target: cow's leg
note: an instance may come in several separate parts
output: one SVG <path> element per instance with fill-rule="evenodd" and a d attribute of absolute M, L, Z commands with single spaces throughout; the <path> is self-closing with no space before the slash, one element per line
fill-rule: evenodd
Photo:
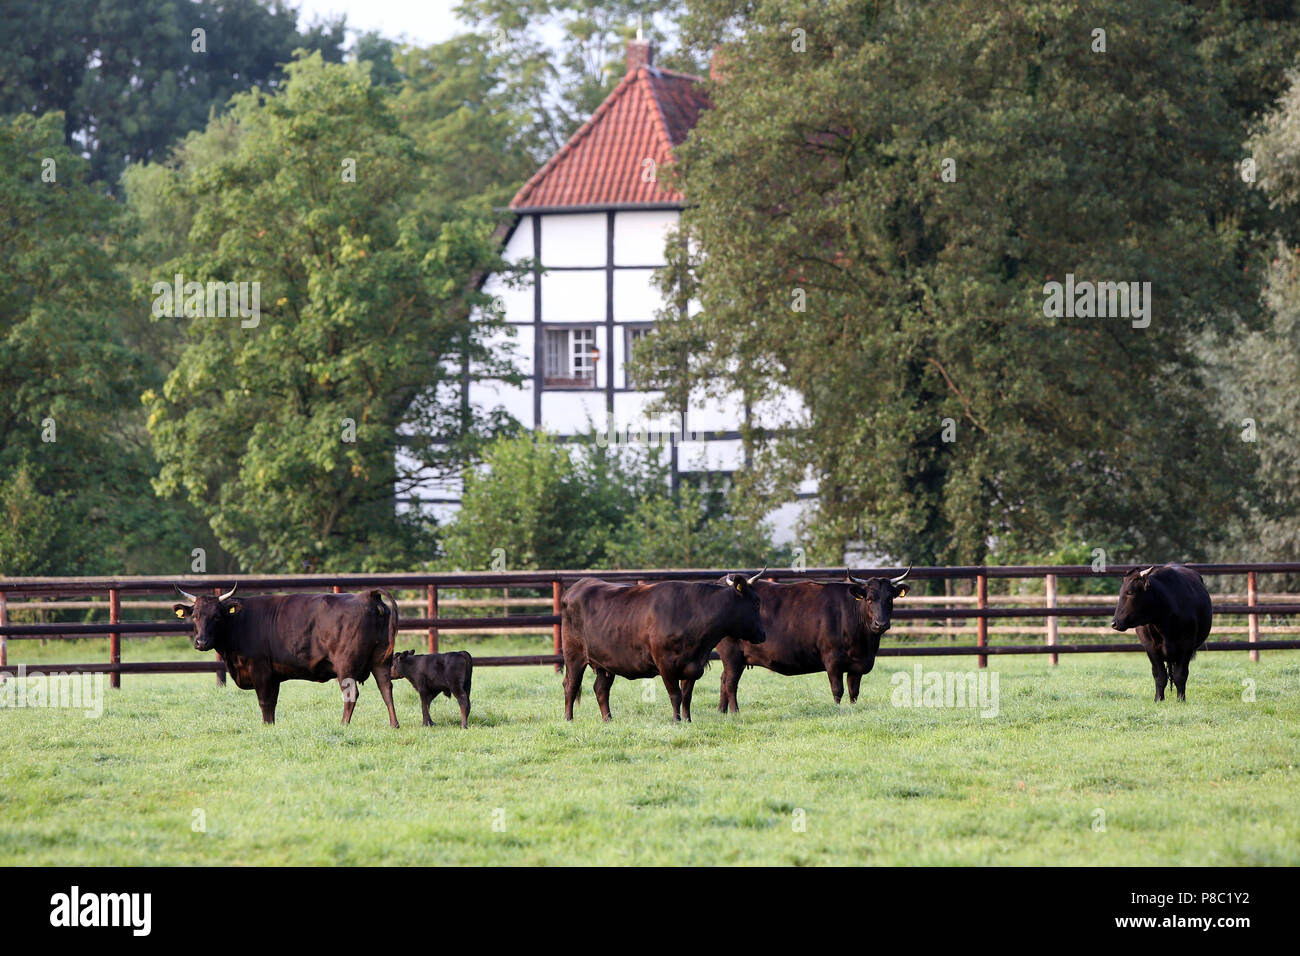
<path fill-rule="evenodd" d="M 1178 701 L 1186 701 L 1185 690 L 1186 684 L 1189 674 L 1190 657 L 1183 657 L 1169 664 L 1170 679 L 1176 688 Z"/>
<path fill-rule="evenodd" d="M 280 686 L 280 682 L 274 674 L 259 674 L 254 676 L 254 686 L 262 712 L 263 723 L 270 725 L 275 724 L 275 714 Z"/>
<path fill-rule="evenodd" d="M 835 704 L 840 704 L 843 696 L 843 685 L 841 672 L 831 666 L 827 671 Z"/>
<path fill-rule="evenodd" d="M 674 715 L 674 720 L 679 722 L 681 718 L 682 693 L 678 681 L 666 675 L 662 675 L 662 679 L 667 689 L 668 693 L 673 705 Z"/>
<path fill-rule="evenodd" d="M 600 711 L 604 720 L 609 722 L 612 718 L 609 699 L 610 690 L 614 677 L 613 673 L 595 666 L 594 689 Z"/>
<path fill-rule="evenodd" d="M 468 692 L 461 688 L 456 694 L 456 698 L 460 708 L 461 714 L 461 725 L 462 729 L 467 729 L 467 723 L 470 710 L 470 701 Z"/>
<path fill-rule="evenodd" d="M 570 658 L 566 656 L 565 663 L 564 683 L 565 699 L 565 720 L 572 720 L 574 704 L 580 696 L 582 680 L 586 669 L 586 660 L 575 657 Z"/>
<path fill-rule="evenodd" d="M 689 713 L 689 703 L 696 681 L 692 680 L 683 680 L 681 683 L 684 703 Z"/>
<path fill-rule="evenodd" d="M 350 724 L 352 714 L 359 696 L 360 682 L 354 678 L 341 675 L 338 679 L 342 694 L 344 703 L 342 719 L 342 725 L 346 726 Z"/>
<path fill-rule="evenodd" d="M 861 679 L 862 675 L 850 672 L 846 675 L 850 704 L 855 703 L 859 695 Z"/>
<path fill-rule="evenodd" d="M 719 709 L 721 713 L 738 712 L 738 701 L 737 694 L 739 681 L 743 673 L 743 665 L 734 666 L 729 660 L 725 666 L 721 681 L 721 688 Z"/>
<path fill-rule="evenodd" d="M 681 685 L 682 689 L 682 705 L 683 717 L 687 722 L 691 722 L 691 715 L 690 711 L 693 689 L 695 682 L 694 680 L 684 680 Z"/>
<path fill-rule="evenodd" d="M 422 714 L 422 726 L 432 726 L 432 722 L 430 714 L 430 702 L 438 695 L 428 692 L 420 691 Z"/>
<path fill-rule="evenodd" d="M 390 668 L 388 663 L 380 663 L 374 667 L 373 671 L 379 691 L 388 711 L 390 719 L 390 725 L 394 728 L 400 727 L 395 712 L 392 694 L 392 686 Z"/>
<path fill-rule="evenodd" d="M 1148 656 L 1151 663 L 1151 667 L 1156 689 L 1154 698 L 1155 702 L 1163 702 L 1166 685 L 1168 681 L 1168 675 L 1165 662 L 1157 653 L 1148 651 Z"/>

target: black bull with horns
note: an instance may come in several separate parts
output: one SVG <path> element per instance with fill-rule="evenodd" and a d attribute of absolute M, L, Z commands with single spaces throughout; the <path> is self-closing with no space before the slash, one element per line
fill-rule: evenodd
<path fill-rule="evenodd" d="M 765 642 L 755 645 L 728 636 L 716 647 L 724 666 L 719 707 L 720 712 L 738 711 L 737 688 L 746 666 L 760 666 L 784 675 L 800 675 L 826 671 L 835 703 L 841 703 L 846 676 L 851 704 L 857 700 L 862 676 L 872 671 L 883 634 L 890 628 L 893 600 L 906 594 L 909 568 L 896 578 L 854 578 L 846 572 L 843 582 L 798 581 L 789 583 L 759 582 L 754 586 L 760 601 Z M 682 691 L 689 696 L 693 680 Z"/>
<path fill-rule="evenodd" d="M 760 644 L 765 638 L 754 583 L 763 571 L 749 578 L 732 573 L 716 582 L 665 581 L 651 584 L 621 585 L 583 577 L 567 590 L 563 598 L 562 635 L 565 672 L 565 719 L 571 720 L 585 670 L 589 664 L 595 672 L 594 690 L 604 720 L 610 720 L 609 693 L 614 677 L 663 679 L 674 709 L 674 720 L 690 719 L 690 689 L 705 670 L 712 652 L 724 636 Z"/>
<path fill-rule="evenodd" d="M 1182 565 L 1172 564 L 1131 570 L 1123 579 L 1115 613 L 1111 626 L 1121 632 L 1135 627 L 1138 639 L 1148 656 L 1155 685 L 1155 702 L 1163 701 L 1167 683 L 1173 683 L 1179 700 L 1184 700 L 1190 662 L 1207 639 L 1212 626 L 1212 599 L 1199 573 Z"/>
<path fill-rule="evenodd" d="M 177 587 L 188 602 L 174 605 L 176 616 L 193 624 L 193 646 L 200 651 L 216 650 L 238 687 L 256 691 L 265 724 L 274 723 L 280 683 L 287 680 L 339 681 L 344 700 L 342 723 L 349 724 L 361 684 L 373 673 L 393 727 L 398 727 L 392 697 L 390 667 L 398 624 L 398 607 L 391 593 L 375 589 L 363 594 L 296 594 L 234 598 L 235 588 L 219 596 L 189 594 Z"/>

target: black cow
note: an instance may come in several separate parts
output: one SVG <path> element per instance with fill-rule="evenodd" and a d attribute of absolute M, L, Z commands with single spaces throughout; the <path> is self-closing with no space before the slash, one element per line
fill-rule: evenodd
<path fill-rule="evenodd" d="M 280 683 L 295 679 L 322 682 L 337 678 L 344 694 L 343 725 L 349 724 L 361 684 L 373 672 L 393 727 L 398 726 L 392 699 L 389 663 L 393 653 L 398 622 L 397 602 L 386 592 L 374 589 L 365 594 L 298 594 L 234 598 L 235 588 L 219 596 L 189 594 L 177 588 L 190 602 L 174 605 L 176 616 L 193 622 L 193 646 L 200 651 L 216 650 L 239 688 L 256 690 L 265 724 L 273 724 Z"/>
<path fill-rule="evenodd" d="M 1193 570 L 1176 564 L 1130 571 L 1123 580 L 1116 610 L 1111 626 L 1120 632 L 1135 627 L 1139 641 L 1148 654 L 1156 687 L 1155 702 L 1163 701 L 1166 684 L 1173 681 L 1179 700 L 1184 700 L 1190 660 L 1205 642 L 1211 629 L 1212 600 L 1201 576 Z"/>
<path fill-rule="evenodd" d="M 847 676 L 850 702 L 857 702 L 862 675 L 872 671 L 882 635 L 889 629 L 893 600 L 906 594 L 909 569 L 896 578 L 875 577 L 863 580 L 846 575 L 845 582 L 798 581 L 789 583 L 759 582 L 754 586 L 759 596 L 766 640 L 762 645 L 747 644 L 730 637 L 720 642 L 717 649 L 724 666 L 719 707 L 720 712 L 738 711 L 737 688 L 745 666 L 761 666 L 784 675 L 799 675 L 826 671 L 835 703 L 840 703 L 843 693 L 843 678 Z"/>
<path fill-rule="evenodd" d="M 580 695 L 582 678 L 588 664 L 596 673 L 594 688 L 603 718 L 610 721 L 609 692 L 614 677 L 637 678 L 661 677 L 672 701 L 675 720 L 690 719 L 691 687 L 704 672 L 714 647 L 726 636 L 756 643 L 764 641 L 758 598 L 752 585 L 759 575 L 748 578 L 732 573 L 716 584 L 673 581 L 633 585 L 609 584 L 593 578 L 583 578 L 570 587 L 563 597 L 562 636 L 565 669 L 565 720 L 572 720 L 574 703 Z M 688 681 L 685 693 L 678 682 Z"/>
<path fill-rule="evenodd" d="M 423 717 L 423 726 L 432 726 L 429 710 L 430 703 L 440 693 L 448 697 L 455 696 L 460 708 L 462 729 L 466 729 L 470 706 L 470 692 L 472 679 L 473 659 L 468 652 L 462 651 L 422 655 L 415 655 L 411 650 L 394 654 L 391 664 L 391 674 L 394 679 L 408 679 L 420 695 Z"/>

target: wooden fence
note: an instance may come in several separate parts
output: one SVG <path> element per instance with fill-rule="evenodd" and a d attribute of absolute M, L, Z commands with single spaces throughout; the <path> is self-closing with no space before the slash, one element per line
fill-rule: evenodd
<path fill-rule="evenodd" d="M 587 573 L 612 581 L 713 580 L 729 569 L 570 572 L 561 571 L 425 574 L 383 574 L 57 578 L 0 578 L 0 675 L 19 671 L 8 659 L 8 641 L 109 637 L 108 661 L 43 665 L 61 672 L 103 672 L 117 688 L 123 673 L 214 673 L 224 682 L 224 667 L 217 657 L 184 661 L 122 661 L 122 638 L 189 634 L 191 625 L 170 618 L 176 584 L 192 592 L 221 593 L 237 583 L 240 595 L 302 591 L 354 591 L 377 587 L 392 589 L 399 599 L 399 630 L 423 632 L 428 651 L 437 652 L 442 631 L 466 634 L 550 634 L 551 653 L 475 658 L 476 666 L 560 665 L 560 600 L 565 587 Z M 972 594 L 922 595 L 920 587 L 894 604 L 894 623 L 881 647 L 880 656 L 975 655 L 983 668 L 990 654 L 1046 654 L 1053 665 L 1062 653 L 1132 652 L 1142 650 L 1133 636 L 1101 641 L 1094 638 L 1113 635 L 1109 628 L 1065 623 L 1113 614 L 1119 578 L 1133 566 L 1117 565 L 1101 570 L 1088 566 L 982 566 L 913 568 L 912 581 L 962 581 Z M 1300 593 L 1258 593 L 1260 574 L 1278 575 L 1289 584 L 1300 578 L 1299 563 L 1189 565 L 1207 577 L 1244 576 L 1246 589 L 1215 594 L 1215 636 L 1244 635 L 1246 639 L 1208 641 L 1205 650 L 1244 650 L 1257 662 L 1261 649 L 1300 649 L 1300 627 L 1289 619 L 1300 612 Z M 764 576 L 772 580 L 842 580 L 844 569 L 770 569 Z M 1108 595 L 1061 593 L 1062 579 L 1109 579 L 1114 586 Z M 990 594 L 989 584 L 1016 579 L 1030 584 L 1026 591 Z M 989 645 L 989 635 L 1041 635 L 1042 641 Z M 900 574 L 900 568 L 854 568 L 855 577 Z M 953 643 L 973 629 L 957 622 L 974 621 L 972 646 Z M 48 621 L 53 616 L 79 615 L 83 621 Z M 14 616 L 43 618 L 37 623 L 10 620 Z M 1061 643 L 1062 635 L 1095 639 Z M 550 613 L 511 613 L 539 607 Z M 448 609 L 471 613 L 447 615 Z M 991 628 L 989 621 L 1009 622 Z"/>

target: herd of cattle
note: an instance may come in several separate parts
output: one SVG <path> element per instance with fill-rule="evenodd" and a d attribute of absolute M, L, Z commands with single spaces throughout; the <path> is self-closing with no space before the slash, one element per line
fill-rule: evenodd
<path fill-rule="evenodd" d="M 908 571 L 896 577 L 789 582 L 758 581 L 766 569 L 754 575 L 729 574 L 714 582 L 669 581 L 646 584 L 615 584 L 588 577 L 574 583 L 563 596 L 562 633 L 566 719 L 571 719 L 587 666 L 595 672 L 594 690 L 603 719 L 610 720 L 609 691 L 614 678 L 661 678 L 668 691 L 676 720 L 690 720 L 692 690 L 716 650 L 723 664 L 720 711 L 738 711 L 737 688 L 744 668 L 757 665 L 787 676 L 826 671 L 835 703 L 841 702 L 846 677 L 851 703 L 857 700 L 862 676 L 872 671 L 882 635 L 889 629 L 894 600 L 906 594 Z M 187 601 L 175 605 L 176 616 L 192 623 L 195 650 L 218 652 L 238 687 L 256 690 L 264 722 L 273 724 L 280 683 L 286 680 L 339 681 L 344 696 L 343 725 L 350 722 L 360 685 L 373 673 L 393 727 L 399 726 L 392 698 L 392 678 L 407 678 L 420 694 L 424 725 L 430 725 L 429 704 L 439 694 L 457 698 L 463 727 L 467 727 L 473 662 L 468 652 L 422 655 L 395 651 L 399 609 L 390 592 L 375 589 L 363 594 L 298 594 L 236 598 L 234 588 L 220 596 L 183 594 Z M 1158 702 L 1171 681 L 1184 701 L 1189 662 L 1210 634 L 1211 598 L 1199 573 L 1173 563 L 1129 572 L 1123 580 L 1112 627 L 1123 632 L 1133 627 L 1151 662 Z"/>

